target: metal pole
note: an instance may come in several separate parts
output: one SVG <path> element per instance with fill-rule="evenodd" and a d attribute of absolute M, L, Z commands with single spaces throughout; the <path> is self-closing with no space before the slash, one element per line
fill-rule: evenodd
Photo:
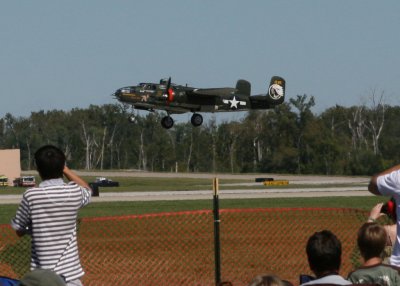
<path fill-rule="evenodd" d="M 221 276 L 220 247 L 220 243 L 219 228 L 220 224 L 219 211 L 219 199 L 218 195 L 219 191 L 219 187 L 218 178 L 214 178 L 213 183 L 213 189 L 214 193 L 213 198 L 213 203 L 214 225 L 214 241 L 215 263 L 215 285 L 217 286 L 220 284 L 221 280 Z"/>

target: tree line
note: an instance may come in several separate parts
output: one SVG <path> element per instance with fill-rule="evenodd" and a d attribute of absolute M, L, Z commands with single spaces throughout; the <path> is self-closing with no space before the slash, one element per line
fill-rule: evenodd
<path fill-rule="evenodd" d="M 169 130 L 162 128 L 160 122 L 163 114 L 156 112 L 137 117 L 137 122 L 133 124 L 128 121 L 130 110 L 128 106 L 117 104 L 98 106 L 93 105 L 85 109 L 76 108 L 69 111 L 58 110 L 33 112 L 29 117 L 15 117 L 9 113 L 0 119 L 1 134 L 0 149 L 20 148 L 21 152 L 21 167 L 26 170 L 34 169 L 33 162 L 33 155 L 36 149 L 45 144 L 53 144 L 59 146 L 65 153 L 69 164 L 72 168 L 89 170 L 126 169 L 173 172 L 228 172 L 233 173 L 254 172 L 305 174 L 348 175 L 370 175 L 387 167 L 398 163 L 400 148 L 400 107 L 382 104 L 383 94 L 379 96 L 373 94 L 370 105 L 346 107 L 336 105 L 318 114 L 312 113 L 312 108 L 315 104 L 315 98 L 307 95 L 298 95 L 273 110 L 251 111 L 240 121 L 227 121 L 218 124 L 214 118 L 199 127 L 194 127 L 189 123 L 177 123 Z"/>

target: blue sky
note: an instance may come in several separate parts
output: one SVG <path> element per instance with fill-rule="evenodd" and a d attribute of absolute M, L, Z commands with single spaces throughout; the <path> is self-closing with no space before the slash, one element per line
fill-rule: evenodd
<path fill-rule="evenodd" d="M 216 0 L 121 1 L 90 0 L 82 1 L 32 1 L 22 0 L 18 1 L 3 1 L 0 10 L 0 92 L 3 103 L 0 107 L 0 118 L 8 112 L 15 116 L 29 116 L 31 112 L 56 109 L 69 110 L 75 107 L 85 108 L 92 104 L 98 105 L 116 102 L 110 95 L 119 87 L 145 82 L 157 82 L 160 78 L 171 77 L 176 84 L 188 84 L 195 87 L 216 87 L 235 86 L 236 79 L 243 78 L 252 82 L 252 94 L 265 92 L 270 76 L 281 75 L 287 80 L 287 99 L 306 94 L 315 97 L 316 105 L 313 110 L 317 113 L 337 104 L 345 106 L 369 104 L 372 91 L 384 92 L 387 104 L 397 105 L 400 99 L 400 16 L 400 1 L 344 0 L 327 1 L 317 0 L 256 0 L 252 1 Z"/>

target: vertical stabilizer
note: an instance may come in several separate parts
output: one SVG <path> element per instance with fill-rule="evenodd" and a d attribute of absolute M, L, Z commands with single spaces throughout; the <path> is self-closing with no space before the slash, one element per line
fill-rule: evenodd
<path fill-rule="evenodd" d="M 276 104 L 280 104 L 284 101 L 285 91 L 285 80 L 281 77 L 277 76 L 273 76 L 270 81 L 270 84 L 268 89 L 268 93 L 267 95 L 270 101 L 270 103 Z"/>
<path fill-rule="evenodd" d="M 250 82 L 249 82 L 245 80 L 241 79 L 237 81 L 236 88 L 236 93 L 239 94 L 243 95 L 250 96 L 251 90 L 251 86 Z"/>

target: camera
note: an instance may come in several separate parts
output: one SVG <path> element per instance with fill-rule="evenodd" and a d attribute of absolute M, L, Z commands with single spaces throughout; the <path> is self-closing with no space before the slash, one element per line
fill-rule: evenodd
<path fill-rule="evenodd" d="M 393 220 L 395 220 L 397 219 L 396 210 L 396 202 L 393 197 L 390 200 L 383 205 L 380 212 L 385 214 Z"/>

